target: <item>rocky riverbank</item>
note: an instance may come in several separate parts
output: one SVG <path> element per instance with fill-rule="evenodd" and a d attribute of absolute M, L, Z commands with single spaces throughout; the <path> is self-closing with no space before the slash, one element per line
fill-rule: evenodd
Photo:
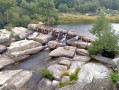
<path fill-rule="evenodd" d="M 87 37 L 73 32 L 55 28 L 44 26 L 42 22 L 38 24 L 30 24 L 29 23 L 28 28 L 20 27 L 15 27 L 10 30 L 5 30 L 7 29 L 0 30 L 0 90 L 4 90 L 6 88 L 14 89 L 18 89 L 19 90 L 25 83 L 29 81 L 32 76 L 32 71 L 22 70 L 4 70 L 3 68 L 8 65 L 21 61 L 25 60 L 25 59 L 30 57 L 30 56 L 43 50 L 49 50 L 50 48 L 51 52 L 50 51 L 49 55 L 51 58 L 55 58 L 55 61 L 53 61 L 47 65 L 49 71 L 50 70 L 54 76 L 54 80 L 52 81 L 43 78 L 39 83 L 38 88 L 38 90 L 67 90 L 96 90 L 98 87 L 98 90 L 113 90 L 113 86 L 111 80 L 109 79 L 109 75 L 112 69 L 116 67 L 119 67 L 119 58 L 118 56 L 113 59 L 112 59 L 98 55 L 94 58 L 92 59 L 89 55 L 89 51 L 88 53 L 87 49 L 91 44 L 94 40 L 91 39 Z M 74 73 L 77 68 L 81 68 L 80 69 L 78 73 L 78 79 L 76 84 L 70 85 L 66 85 L 66 86 L 62 88 L 58 88 L 58 84 L 61 82 L 63 83 L 69 80 L 69 76 L 65 76 L 61 77 L 62 73 L 67 72 L 68 72 L 70 76 L 73 72 Z"/>

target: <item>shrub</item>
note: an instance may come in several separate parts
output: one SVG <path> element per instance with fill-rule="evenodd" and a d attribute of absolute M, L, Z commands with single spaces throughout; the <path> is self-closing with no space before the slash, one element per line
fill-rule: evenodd
<path fill-rule="evenodd" d="M 110 77 L 110 78 L 113 83 L 113 85 L 117 85 L 116 84 L 119 79 L 119 74 L 118 69 L 114 69 L 116 70 L 113 72 L 111 72 Z"/>
<path fill-rule="evenodd" d="M 66 72 L 64 72 L 61 74 L 61 78 L 64 76 L 69 76 L 69 74 L 66 70 Z"/>
<path fill-rule="evenodd" d="M 47 68 L 47 67 L 40 69 L 39 73 L 40 71 L 41 75 L 42 78 L 46 78 L 52 80 L 54 79 L 54 78 L 52 74 Z"/>

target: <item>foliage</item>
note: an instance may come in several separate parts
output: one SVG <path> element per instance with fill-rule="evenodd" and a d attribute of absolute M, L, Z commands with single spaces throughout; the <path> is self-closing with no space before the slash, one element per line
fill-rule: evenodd
<path fill-rule="evenodd" d="M 68 84 L 60 82 L 58 87 L 61 88 L 67 85 Z"/>
<path fill-rule="evenodd" d="M 96 22 L 95 22 L 91 31 L 91 33 L 97 36 L 99 40 L 97 40 L 88 48 L 90 55 L 95 55 L 97 53 L 103 54 L 102 55 L 107 57 L 114 58 L 114 57 L 118 52 L 119 47 L 118 44 L 119 39 L 118 34 L 117 36 L 114 30 L 113 30 L 111 26 L 107 20 L 107 18 L 105 16 L 103 11 L 102 10 L 96 20 Z"/>
<path fill-rule="evenodd" d="M 55 79 L 54 78 L 52 74 L 47 68 L 47 67 L 40 69 L 39 73 L 40 71 L 41 75 L 42 78 L 47 78 L 51 80 Z"/>
<path fill-rule="evenodd" d="M 61 78 L 64 76 L 69 76 L 69 73 L 68 72 L 64 72 L 61 74 Z"/>
<path fill-rule="evenodd" d="M 74 74 L 73 72 L 69 77 L 70 81 L 77 81 L 78 77 L 78 73 L 80 69 L 81 68 L 77 68 Z"/>
<path fill-rule="evenodd" d="M 114 69 L 116 70 L 113 72 L 111 72 L 110 77 L 110 78 L 114 85 L 116 85 L 116 84 L 119 79 L 119 74 L 118 69 Z"/>
<path fill-rule="evenodd" d="M 67 4 L 60 4 L 58 8 L 59 11 L 62 12 L 67 12 L 68 11 L 68 7 Z"/>

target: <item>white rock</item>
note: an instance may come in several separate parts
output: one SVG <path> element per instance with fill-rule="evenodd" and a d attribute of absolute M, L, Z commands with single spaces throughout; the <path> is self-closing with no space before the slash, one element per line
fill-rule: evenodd
<path fill-rule="evenodd" d="M 99 79 L 108 78 L 110 73 L 110 69 L 103 65 L 104 64 L 94 63 L 88 63 L 84 65 L 81 69 L 78 74 L 78 79 L 79 77 L 78 82 L 81 82 L 87 84 L 91 83 L 93 79 Z"/>
<path fill-rule="evenodd" d="M 11 37 L 11 32 L 5 29 L 1 29 L 3 30 L 0 30 L 0 43 L 4 43 L 9 41 Z"/>
<path fill-rule="evenodd" d="M 65 65 L 69 66 L 71 63 L 71 61 L 67 60 L 61 60 L 59 63 L 59 64 L 64 65 Z"/>
<path fill-rule="evenodd" d="M 67 83 L 69 80 L 69 76 L 63 76 L 63 78 L 61 80 L 62 83 Z"/>
<path fill-rule="evenodd" d="M 83 49 L 76 49 L 76 53 L 81 55 L 88 56 L 89 56 L 89 52 L 87 50 Z"/>

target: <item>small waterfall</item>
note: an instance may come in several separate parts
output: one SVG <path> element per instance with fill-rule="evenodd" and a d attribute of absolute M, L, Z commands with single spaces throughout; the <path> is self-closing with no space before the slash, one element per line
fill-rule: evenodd
<path fill-rule="evenodd" d="M 60 39 L 60 31 L 57 36 L 56 42 L 57 41 Z"/>
<path fill-rule="evenodd" d="M 79 38 L 79 36 L 75 36 L 77 37 L 73 37 L 78 40 Z"/>
<path fill-rule="evenodd" d="M 67 32 L 65 35 L 64 33 L 62 40 L 60 41 L 66 41 L 67 37 Z"/>
<path fill-rule="evenodd" d="M 45 46 L 45 50 L 48 50 L 46 51 L 50 50 L 47 44 Z"/>

